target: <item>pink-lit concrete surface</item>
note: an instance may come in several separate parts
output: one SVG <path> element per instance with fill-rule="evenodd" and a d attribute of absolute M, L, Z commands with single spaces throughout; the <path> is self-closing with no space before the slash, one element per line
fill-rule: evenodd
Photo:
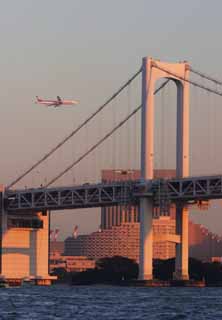
<path fill-rule="evenodd" d="M 141 126 L 142 130 L 141 141 L 141 177 L 145 179 L 153 179 L 154 177 L 154 96 L 155 87 L 157 80 L 164 78 L 173 80 L 177 87 L 177 120 L 176 163 L 176 177 L 183 177 L 188 176 L 189 172 L 189 83 L 182 79 L 189 79 L 189 66 L 187 62 L 177 63 L 167 63 L 147 57 L 143 59 L 142 70 L 142 121 Z M 147 280 L 152 279 L 153 239 L 152 225 L 153 203 L 151 199 L 145 197 L 140 199 L 140 264 L 140 280 Z M 180 243 L 176 243 L 176 256 L 175 279 L 188 279 L 188 210 L 178 207 L 176 219 L 176 230 L 181 239 Z"/>
<path fill-rule="evenodd" d="M 48 270 L 49 266 L 48 261 L 49 248 L 48 244 L 49 224 L 49 219 L 48 214 L 42 215 L 40 212 L 32 215 L 43 222 L 43 228 L 36 229 L 30 228 L 17 228 L 9 227 L 9 222 L 10 216 L 4 213 L 2 215 L 2 246 L 1 269 L 1 276 L 8 280 L 13 279 L 35 279 L 40 284 L 49 284 L 51 280 L 56 278 L 49 275 Z M 20 218 L 26 219 L 27 215 L 19 215 Z"/>

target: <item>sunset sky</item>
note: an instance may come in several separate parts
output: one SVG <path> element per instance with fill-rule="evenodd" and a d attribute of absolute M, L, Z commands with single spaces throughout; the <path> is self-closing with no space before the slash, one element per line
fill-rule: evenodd
<path fill-rule="evenodd" d="M 31 165 L 57 143 L 90 114 L 125 81 L 139 69 L 142 57 L 148 56 L 173 62 L 187 60 L 196 68 L 222 79 L 222 45 L 220 40 L 222 24 L 221 20 L 222 4 L 220 0 L 209 1 L 199 0 L 176 1 L 124 0 L 64 0 L 35 0 L 6 1 L 0 0 L 0 37 L 1 41 L 0 78 L 0 92 L 1 114 L 0 119 L 1 147 L 0 169 L 1 175 L 0 182 L 6 185 Z M 193 141 L 196 142 L 194 155 L 199 156 L 200 151 L 205 149 L 201 135 L 211 130 L 211 159 L 204 156 L 200 159 L 211 168 L 207 172 L 203 164 L 198 172 L 198 159 L 194 164 L 197 173 L 222 173 L 220 166 L 221 153 L 215 153 L 222 147 L 219 143 L 221 139 L 220 122 L 222 115 L 219 108 L 222 103 L 217 100 L 213 115 L 210 121 L 206 108 L 201 110 L 204 98 L 196 97 L 199 101 L 199 112 L 194 116 L 202 121 L 202 126 L 199 131 L 195 125 Z M 39 185 L 47 180 L 46 172 L 54 174 L 70 162 L 77 152 L 82 153 L 82 141 L 99 135 L 98 122 L 74 142 L 66 153 L 61 153 L 52 165 L 48 164 L 43 168 L 38 170 L 25 181 L 20 183 L 18 187 Z M 86 211 L 53 213 L 52 220 L 53 228 L 61 228 L 60 239 L 72 233 L 73 226 L 77 224 L 81 233 L 86 233 L 96 230 L 99 224 L 98 210 Z M 74 98 L 80 100 L 80 104 L 76 107 L 56 109 L 34 104 L 36 94 L 45 98 L 53 98 L 59 95 L 68 99 Z M 204 223 L 212 230 L 221 234 L 222 209 L 217 202 L 217 210 L 207 213 L 197 215 L 197 221 Z M 91 161 L 79 168 L 79 177 L 91 167 Z M 60 182 L 64 185 L 71 182 L 78 183 L 74 176 L 78 174 L 73 171 L 73 176 Z M 107 113 L 102 120 L 104 128 L 111 121 Z M 217 120 L 217 128 L 213 131 L 213 122 Z M 210 129 L 206 125 L 212 121 Z M 135 94 L 132 88 L 131 95 Z"/>

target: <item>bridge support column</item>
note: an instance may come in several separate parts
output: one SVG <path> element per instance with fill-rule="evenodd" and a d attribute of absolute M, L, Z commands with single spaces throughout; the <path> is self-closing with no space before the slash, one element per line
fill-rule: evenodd
<path fill-rule="evenodd" d="M 141 177 L 144 179 L 153 179 L 153 162 L 154 142 L 153 138 L 154 128 L 154 107 L 153 103 L 154 99 L 153 94 L 153 88 L 154 84 L 151 80 L 152 59 L 144 58 L 142 68 L 142 121 L 141 126 L 142 130 L 141 143 Z M 140 248 L 139 271 L 139 280 L 152 280 L 153 276 L 152 266 L 153 264 L 153 245 L 152 222 L 152 216 L 153 210 L 152 199 L 142 198 L 140 201 Z"/>
<path fill-rule="evenodd" d="M 2 210 L 1 215 L 1 230 L 2 234 L 1 245 L 1 272 L 0 276 L 10 283 L 20 283 L 24 280 L 34 281 L 36 284 L 43 285 L 41 284 L 47 285 L 57 278 L 57 277 L 49 275 L 49 270 L 48 266 L 49 262 L 49 248 L 48 244 L 49 234 L 49 217 L 48 213 L 41 213 L 43 212 L 36 213 L 34 212 L 14 214 L 16 215 L 8 214 L 6 211 Z"/>
<path fill-rule="evenodd" d="M 189 249 L 188 244 L 188 237 L 189 217 L 189 213 L 187 209 L 185 208 L 177 208 L 176 217 L 176 233 L 181 236 L 180 237 L 180 243 L 176 243 L 176 259 L 175 266 L 174 279 L 177 280 L 189 280 L 188 263 L 189 258 L 188 260 L 189 255 L 188 253 Z"/>
<path fill-rule="evenodd" d="M 139 278 L 141 280 L 151 280 L 153 277 L 152 263 L 153 257 L 153 242 L 152 221 L 152 217 L 153 209 L 152 200 L 146 198 L 142 198 L 140 204 L 140 247 Z"/>
<path fill-rule="evenodd" d="M 176 148 L 176 174 L 178 178 L 187 177 L 189 174 L 189 83 L 187 82 L 177 84 L 177 125 Z M 188 209 L 183 206 L 183 204 L 178 204 L 176 211 L 176 232 L 180 237 L 180 243 L 176 245 L 176 254 L 175 269 L 174 278 L 178 280 L 189 280 L 188 265 L 189 256 L 188 251 L 188 238 L 189 218 L 189 214 Z M 185 65 L 184 73 L 184 77 L 189 78 L 189 67 Z"/>

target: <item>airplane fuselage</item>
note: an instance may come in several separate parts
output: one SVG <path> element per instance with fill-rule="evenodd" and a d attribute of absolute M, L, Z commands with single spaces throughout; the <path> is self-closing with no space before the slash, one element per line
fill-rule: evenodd
<path fill-rule="evenodd" d="M 53 106 L 55 107 L 63 105 L 73 105 L 78 104 L 78 101 L 74 100 L 63 100 L 59 98 L 60 99 L 54 100 L 49 100 L 41 99 L 37 97 L 37 99 L 36 103 L 41 104 L 48 106 Z"/>

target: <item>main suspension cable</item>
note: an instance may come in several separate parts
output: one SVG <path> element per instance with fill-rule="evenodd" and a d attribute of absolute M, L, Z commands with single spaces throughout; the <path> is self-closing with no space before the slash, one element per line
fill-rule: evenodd
<path fill-rule="evenodd" d="M 153 63 L 153 67 L 154 67 L 175 77 L 181 80 L 189 83 L 197 87 L 205 90 L 209 92 L 213 93 L 217 95 L 222 96 L 222 91 L 218 91 L 216 88 L 215 90 L 208 87 L 204 85 L 198 83 L 198 82 L 188 79 L 177 74 L 163 67 L 161 67 L 155 64 L 155 66 Z"/>
<path fill-rule="evenodd" d="M 71 164 L 64 170 L 54 178 L 45 185 L 45 187 L 47 187 L 53 183 L 61 177 L 71 169 L 82 160 L 87 156 L 100 145 L 107 139 L 118 129 L 128 121 L 142 106 L 143 105 L 140 105 L 131 113 L 123 120 L 108 133 L 101 139 L 89 149 L 81 156 L 75 161 Z"/>
<path fill-rule="evenodd" d="M 218 80 L 219 79 L 214 78 L 211 76 L 206 74 L 191 67 L 190 66 L 190 71 L 200 76 L 201 77 L 213 82 L 216 84 L 222 85 L 222 81 Z"/>
<path fill-rule="evenodd" d="M 124 119 L 102 138 L 95 144 L 89 149 L 81 156 L 76 160 L 72 163 L 65 169 L 61 172 L 55 177 L 48 182 L 44 187 L 47 187 L 54 183 L 56 181 L 65 174 L 82 160 L 86 157 L 100 145 L 106 140 L 116 131 L 121 127 L 134 115 L 142 108 L 142 104 L 135 109 Z M 171 79 L 167 79 L 160 87 L 155 90 L 154 95 L 160 91 L 169 81 Z"/>
<path fill-rule="evenodd" d="M 140 73 L 141 73 L 142 69 L 141 67 L 129 80 L 125 83 L 102 105 L 89 117 L 75 129 L 59 143 L 47 153 L 39 160 L 21 175 L 9 184 L 6 188 L 7 189 L 11 188 L 13 186 L 17 183 L 44 161 L 48 158 L 57 150 L 62 146 L 72 137 L 83 127 L 88 123 L 99 113 L 113 100 L 134 80 Z"/>

